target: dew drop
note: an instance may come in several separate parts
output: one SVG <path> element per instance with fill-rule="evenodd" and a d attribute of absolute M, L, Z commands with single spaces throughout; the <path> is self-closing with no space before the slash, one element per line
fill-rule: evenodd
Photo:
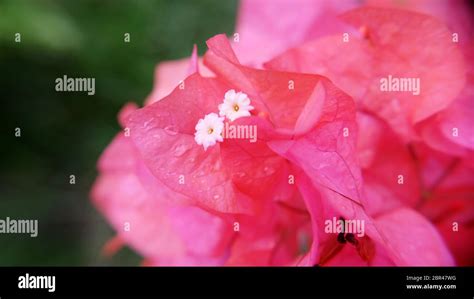
<path fill-rule="evenodd" d="M 174 156 L 178 157 L 181 156 L 185 153 L 190 149 L 190 145 L 183 143 L 184 144 L 180 144 L 174 147 L 173 152 Z"/>
<path fill-rule="evenodd" d="M 265 174 L 266 175 L 270 175 L 274 173 L 275 171 L 276 170 L 272 167 L 270 167 L 266 166 L 266 168 L 265 166 L 263 170 Z"/>
<path fill-rule="evenodd" d="M 147 128 L 149 124 L 152 120 L 152 119 L 149 120 L 143 123 L 143 128 Z"/>
<path fill-rule="evenodd" d="M 178 134 L 178 131 L 176 127 L 171 125 L 170 126 L 166 126 L 164 129 L 165 132 L 169 135 L 173 136 Z"/>
<path fill-rule="evenodd" d="M 203 171 L 201 170 L 197 172 L 195 176 L 197 178 L 199 178 L 204 176 L 207 174 Z"/>
<path fill-rule="evenodd" d="M 213 164 L 212 169 L 214 171 L 219 171 L 221 168 L 222 163 L 219 161 L 217 161 L 217 162 Z"/>
<path fill-rule="evenodd" d="M 239 178 L 243 178 L 245 176 L 245 172 L 237 172 L 235 175 Z"/>

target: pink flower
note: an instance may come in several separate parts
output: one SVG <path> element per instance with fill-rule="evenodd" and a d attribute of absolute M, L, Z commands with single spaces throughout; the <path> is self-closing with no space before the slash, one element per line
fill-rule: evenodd
<path fill-rule="evenodd" d="M 342 19 L 355 28 L 333 19 L 333 15 L 357 4 L 351 2 L 308 8 L 300 19 L 294 18 L 291 5 L 281 11 L 282 0 L 273 8 L 261 2 L 243 1 L 238 26 L 241 40 L 231 42 L 222 34 L 207 40 L 208 50 L 203 59 L 199 59 L 195 48 L 191 59 L 158 67 L 158 80 L 144 108 L 126 105 L 118 117 L 123 128 L 99 160 L 100 175 L 91 191 L 94 203 L 117 231 L 119 241 L 131 246 L 145 258 L 147 265 L 276 265 L 329 266 L 434 265 L 473 264 L 472 255 L 459 245 L 471 237 L 473 170 L 472 121 L 470 97 L 472 82 L 463 49 L 452 42 L 452 35 L 443 23 L 428 15 L 388 8 L 360 8 L 343 13 Z M 382 90 L 380 78 L 418 78 L 422 83 L 420 90 L 411 92 Z M 329 219 L 338 219 L 343 225 L 360 224 L 363 230 L 356 232 L 329 232 Z M 281 29 L 265 25 L 252 30 L 255 15 L 267 23 L 279 17 Z M 333 35 L 323 37 L 325 29 L 314 27 L 322 19 Z M 268 42 L 268 47 L 260 48 L 258 42 Z M 453 222 L 459 223 L 458 232 L 452 229 Z M 286 31 L 290 26 L 297 32 L 292 35 Z M 228 134 L 229 126 L 240 131 Z M 263 61 L 287 50 L 267 63 Z M 456 136 L 452 134 L 452 127 L 458 128 Z M 362 34 L 355 34 L 357 28 L 362 28 Z M 274 38 L 278 32 L 286 38 Z"/>
<path fill-rule="evenodd" d="M 400 137 L 402 142 L 418 143 L 422 142 L 434 149 L 451 155 L 451 159 L 457 159 L 471 176 L 474 171 L 467 158 L 473 155 L 473 128 L 474 106 L 469 100 L 473 95 L 472 66 L 472 24 L 463 17 L 466 12 L 456 6 L 441 16 L 440 3 L 430 6 L 425 4 L 416 8 L 435 13 L 448 22 L 451 28 L 456 28 L 460 39 L 460 46 L 453 42 L 453 37 L 444 24 L 428 16 L 393 10 L 361 9 L 346 13 L 341 17 L 363 29 L 363 39 L 352 38 L 346 45 L 338 34 L 312 41 L 288 51 L 265 65 L 270 68 L 283 70 L 324 74 L 354 97 L 362 110 L 384 120 Z M 402 160 L 396 158 L 414 146 L 393 147 L 387 139 L 380 150 L 389 161 L 380 160 L 365 172 L 380 169 L 376 176 L 364 177 L 364 184 L 370 186 L 373 177 L 379 180 L 388 172 L 384 166 L 405 174 L 406 181 L 412 188 L 395 196 L 400 199 L 407 198 L 407 204 L 419 202 L 420 195 L 426 198 L 426 209 L 436 206 L 439 212 L 449 210 L 460 195 L 453 195 L 452 200 L 436 200 L 437 194 L 426 193 L 427 188 L 413 176 L 422 170 L 409 166 L 422 156 Z M 469 191 L 464 197 L 460 210 L 463 214 L 454 215 L 440 224 L 440 218 L 430 219 L 438 225 L 460 264 L 472 264 L 472 255 L 462 250 L 462 243 L 474 235 L 467 224 L 470 218 L 465 216 L 473 199 Z M 388 73 L 398 73 L 400 77 L 416 77 L 420 79 L 424 91 L 419 95 L 381 92 L 376 80 Z M 373 199 L 369 203 L 376 205 L 378 201 L 384 209 L 391 209 L 394 200 L 387 201 L 387 194 L 383 193 L 379 200 Z M 372 145 L 362 152 L 361 163 L 371 157 L 376 149 Z M 363 143 L 364 135 L 374 143 L 373 127 L 360 136 Z M 391 184 L 385 184 L 384 188 L 393 191 L 397 190 L 393 180 Z M 460 221 L 461 229 L 454 231 L 452 226 L 456 219 Z M 359 129 L 364 127 L 363 119 L 359 117 Z M 462 188 L 473 187 L 472 181 Z M 396 25 L 401 22 L 405 22 L 403 28 Z M 436 154 L 431 151 L 425 159 Z M 383 135 L 387 132 L 391 128 L 384 128 Z M 447 19 L 447 15 L 460 17 Z M 410 21 L 402 21 L 410 15 Z M 425 26 L 416 26 L 417 21 Z M 436 177 L 432 172 L 429 177 Z M 419 203 L 415 207 L 421 208 Z"/>
<path fill-rule="evenodd" d="M 463 1 L 409 0 L 405 1 L 391 0 L 350 0 L 338 1 L 316 0 L 275 0 L 270 2 L 265 0 L 241 0 L 237 22 L 237 26 L 233 40 L 239 40 L 235 44 L 235 48 L 241 62 L 248 65 L 258 66 L 291 48 L 295 47 L 312 40 L 334 34 L 340 34 L 344 32 L 355 33 L 358 28 L 353 28 L 338 18 L 339 15 L 352 9 L 365 5 L 384 8 L 396 8 L 423 13 L 434 16 L 446 24 L 451 31 L 459 34 L 461 44 L 472 40 L 474 27 L 468 1 Z"/>
<path fill-rule="evenodd" d="M 302 43 L 324 35 L 338 32 L 347 27 L 334 17 L 359 5 L 359 1 L 355 0 L 334 1 L 318 0 L 275 0 L 270 3 L 265 0 L 241 0 L 236 31 L 238 42 L 235 42 L 235 49 L 241 62 L 248 65 L 258 66 L 286 50 Z"/>
<path fill-rule="evenodd" d="M 363 109 L 367 109 L 388 122 L 395 131 L 407 140 L 416 139 L 415 124 L 448 107 L 464 86 L 466 69 L 463 55 L 457 44 L 452 42 L 452 35 L 443 23 L 430 16 L 398 10 L 388 9 L 360 8 L 344 14 L 342 19 L 358 28 L 363 28 L 363 37 L 351 36 L 347 43 L 341 33 L 310 42 L 297 48 L 292 49 L 266 64 L 269 68 L 282 70 L 324 74 L 352 95 Z M 381 80 L 386 79 L 390 81 L 392 77 L 399 78 L 413 78 L 422 83 L 410 92 L 399 90 L 384 90 Z"/>
<path fill-rule="evenodd" d="M 474 253 L 467 248 L 472 248 L 473 243 L 474 229 L 472 225 L 474 218 L 474 203 L 473 199 L 474 185 L 472 150 L 470 156 L 465 158 L 453 156 L 435 151 L 424 145 L 418 144 L 415 150 L 416 154 L 419 158 L 419 166 L 421 169 L 421 176 L 424 192 L 424 197 L 418 205 L 419 210 L 430 220 L 436 225 L 451 251 L 456 259 L 458 265 L 467 266 L 472 266 L 474 263 Z"/>

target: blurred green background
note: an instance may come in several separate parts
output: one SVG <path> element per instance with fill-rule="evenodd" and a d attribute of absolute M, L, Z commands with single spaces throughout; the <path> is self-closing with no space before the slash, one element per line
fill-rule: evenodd
<path fill-rule="evenodd" d="M 72 265 L 138 265 L 142 259 L 128 248 L 123 249 L 110 259 L 101 256 L 101 247 L 115 233 L 92 205 L 89 198 L 90 188 L 97 174 L 96 161 L 103 150 L 119 130 L 116 115 L 125 102 L 133 101 L 141 105 L 152 88 L 154 68 L 161 61 L 183 58 L 190 55 L 194 42 L 198 45 L 200 55 L 204 53 L 206 40 L 217 33 L 233 33 L 238 2 L 234 0 L 122 1 L 118 0 L 70 1 L 0 0 L 0 47 L 1 125 L 0 218 L 39 219 L 39 236 L 35 238 L 19 234 L 0 234 L 0 266 Z M 55 92 L 55 79 L 65 74 L 69 77 L 96 77 L 96 94 L 88 97 L 85 92 Z M 124 33 L 131 33 L 131 43 L 124 43 Z M 76 185 L 69 184 L 70 174 L 76 175 Z M 21 43 L 15 43 L 15 33 L 21 33 Z M 21 128 L 21 138 L 15 137 L 16 127 Z"/>

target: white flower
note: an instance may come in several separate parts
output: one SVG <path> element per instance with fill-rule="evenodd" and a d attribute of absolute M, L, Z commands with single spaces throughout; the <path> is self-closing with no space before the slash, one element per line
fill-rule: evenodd
<path fill-rule="evenodd" d="M 210 113 L 205 116 L 204 119 L 200 119 L 195 127 L 196 131 L 194 135 L 196 143 L 203 146 L 206 151 L 209 146 L 215 145 L 217 141 L 222 142 L 223 138 L 221 134 L 223 130 L 224 126 L 224 118 L 219 116 L 215 113 Z"/>
<path fill-rule="evenodd" d="M 246 94 L 241 92 L 236 93 L 235 90 L 230 90 L 225 93 L 224 102 L 218 106 L 219 110 L 219 115 L 227 117 L 231 122 L 241 117 L 246 117 L 251 115 L 249 111 L 254 109 L 254 107 L 250 105 L 250 100 Z"/>

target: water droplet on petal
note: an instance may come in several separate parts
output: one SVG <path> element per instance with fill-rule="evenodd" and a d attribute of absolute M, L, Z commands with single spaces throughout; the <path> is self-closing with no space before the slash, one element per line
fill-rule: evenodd
<path fill-rule="evenodd" d="M 195 178 L 199 178 L 205 176 L 206 174 L 207 173 L 201 170 L 199 170 L 194 176 Z"/>
<path fill-rule="evenodd" d="M 190 145 L 185 143 L 181 144 L 178 144 L 178 145 L 174 147 L 173 152 L 174 156 L 178 157 L 181 156 L 190 149 Z"/>
<path fill-rule="evenodd" d="M 276 170 L 272 167 L 270 167 L 266 166 L 266 168 L 265 166 L 263 170 L 265 174 L 266 175 L 270 175 L 274 173 L 275 171 Z"/>
<path fill-rule="evenodd" d="M 235 174 L 237 175 L 236 176 L 240 178 L 243 178 L 245 176 L 245 172 L 239 172 Z"/>
<path fill-rule="evenodd" d="M 143 128 L 147 129 L 148 126 L 152 120 L 153 119 L 150 119 L 146 121 L 143 123 Z"/>
<path fill-rule="evenodd" d="M 165 132 L 169 135 L 173 136 L 178 134 L 178 131 L 176 127 L 171 125 L 170 126 L 166 126 L 164 129 Z"/>
<path fill-rule="evenodd" d="M 215 171 L 219 171 L 221 168 L 222 164 L 220 160 L 216 162 L 213 164 L 212 170 Z"/>

